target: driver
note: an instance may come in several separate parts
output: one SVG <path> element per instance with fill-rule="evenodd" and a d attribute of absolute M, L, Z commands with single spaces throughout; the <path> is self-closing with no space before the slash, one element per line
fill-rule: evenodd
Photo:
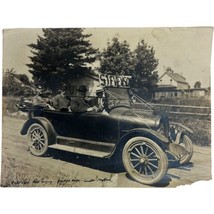
<path fill-rule="evenodd" d="M 95 106 L 91 107 L 90 102 L 91 104 L 91 101 L 86 99 L 86 94 L 87 90 L 86 85 L 80 85 L 78 89 L 77 88 L 77 93 L 78 93 L 77 97 L 72 99 L 71 101 L 70 108 L 72 112 L 76 112 L 81 113 L 86 112 L 90 112 L 94 111 L 97 112 L 97 107 Z"/>

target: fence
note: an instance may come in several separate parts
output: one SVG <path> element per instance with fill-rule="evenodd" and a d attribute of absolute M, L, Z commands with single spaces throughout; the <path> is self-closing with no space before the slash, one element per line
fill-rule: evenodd
<path fill-rule="evenodd" d="M 148 104 L 149 108 L 163 110 L 169 113 L 170 114 L 180 115 L 184 115 L 189 116 L 187 115 L 200 116 L 211 116 L 211 107 L 196 106 L 182 105 L 173 105 L 165 104 L 143 103 L 136 103 L 132 106 L 136 109 L 146 109 Z"/>

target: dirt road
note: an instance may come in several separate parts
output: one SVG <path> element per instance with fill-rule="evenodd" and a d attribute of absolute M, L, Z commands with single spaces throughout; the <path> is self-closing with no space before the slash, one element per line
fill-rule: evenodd
<path fill-rule="evenodd" d="M 88 187 L 152 187 L 137 183 L 129 177 L 122 167 L 118 168 L 113 167 L 113 164 L 111 160 L 105 160 L 98 158 L 96 158 L 50 149 L 48 153 L 45 157 L 36 157 L 31 155 L 27 149 L 26 138 L 19 134 L 22 126 L 25 120 L 13 117 L 3 116 L 2 151 L 2 169 L 1 186 L 20 186 L 29 187 L 27 186 L 39 187 Z M 193 157 L 189 165 L 176 168 L 170 168 L 164 179 L 154 187 L 175 187 L 181 185 L 193 183 L 200 180 L 211 180 L 211 151 L 210 147 L 204 147 L 194 146 L 194 152 Z"/>

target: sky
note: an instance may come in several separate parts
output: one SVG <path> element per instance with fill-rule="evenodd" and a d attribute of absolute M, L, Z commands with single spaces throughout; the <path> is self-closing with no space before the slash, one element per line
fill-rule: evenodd
<path fill-rule="evenodd" d="M 113 36 L 117 36 L 121 42 L 125 40 L 129 43 L 131 50 L 135 49 L 138 43 L 143 39 L 144 39 L 146 43 L 154 48 L 155 52 L 155 57 L 159 60 L 159 64 L 156 70 L 157 70 L 160 77 L 165 72 L 165 68 L 169 66 L 176 72 L 184 76 L 191 87 L 194 87 L 195 82 L 199 80 L 202 84 L 201 87 L 210 87 L 210 67 L 211 57 L 212 37 L 213 29 L 207 27 L 199 28 L 201 27 L 193 28 L 86 28 L 84 32 L 92 34 L 90 41 L 93 47 L 97 48 L 101 51 L 107 46 L 107 42 L 112 40 Z M 17 73 L 23 73 L 30 76 L 26 64 L 30 62 L 29 57 L 31 54 L 30 49 L 27 45 L 31 43 L 35 43 L 38 37 L 38 35 L 43 36 L 42 29 L 32 28 L 18 29 L 5 29 L 3 32 L 3 66 L 4 70 L 14 68 Z"/>

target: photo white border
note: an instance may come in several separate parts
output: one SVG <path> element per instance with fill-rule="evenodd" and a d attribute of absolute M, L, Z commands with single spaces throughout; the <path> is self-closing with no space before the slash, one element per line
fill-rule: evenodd
<path fill-rule="evenodd" d="M 104 1 L 94 0 L 81 0 L 74 2 L 67 0 L 55 1 L 47 1 L 41 0 L 33 1 L 21 0 L 17 1 L 7 0 L 1 1 L 0 21 L 1 30 L 5 28 L 20 28 L 63 27 L 181 27 L 214 26 L 213 9 L 212 1 L 188 1 L 184 0 L 174 1 L 167 0 L 157 1 L 151 0 L 146 2 L 141 0 L 124 1 L 108 0 Z M 149 213 L 186 213 L 203 212 L 213 210 L 213 181 L 205 182 L 201 181 L 190 185 L 171 189 L 167 188 L 90 188 L 30 188 L 0 188 L 0 202 L 1 200 L 0 212 L 4 211 L 8 213 L 51 213 L 73 212 L 82 213 L 132 213 L 136 212 Z M 212 55 L 212 64 L 211 71 L 214 71 L 213 52 Z M 2 68 L 2 43 L 1 44 L 1 66 Z M 38 208 L 36 202 L 41 205 Z M 213 86 L 213 77 L 211 82 Z M 2 40 L 2 32 L 0 38 Z"/>

